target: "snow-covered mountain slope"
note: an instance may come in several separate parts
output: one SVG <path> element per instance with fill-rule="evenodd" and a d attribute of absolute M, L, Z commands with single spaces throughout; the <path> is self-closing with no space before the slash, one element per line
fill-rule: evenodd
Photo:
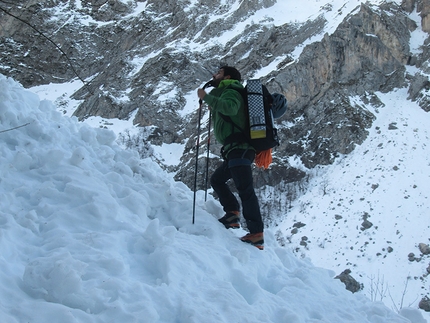
<path fill-rule="evenodd" d="M 279 229 L 288 245 L 292 247 L 298 255 L 310 257 L 314 263 L 325 268 L 333 269 L 339 274 L 345 269 L 350 269 L 354 278 L 364 285 L 364 293 L 370 298 L 381 300 L 394 309 L 406 306 L 418 307 L 418 302 L 429 293 L 428 269 L 430 265 L 430 255 L 423 255 L 417 246 L 421 243 L 430 244 L 430 226 L 429 222 L 430 206 L 428 194 L 430 187 L 430 162 L 428 148 L 430 116 L 414 103 L 403 100 L 407 95 L 405 88 L 388 94 L 379 94 L 385 106 L 373 111 L 377 117 L 367 140 L 348 155 L 339 157 L 334 165 L 315 169 L 307 191 L 293 205 Z M 299 222 L 305 225 L 292 232 L 294 225 Z M 416 256 L 409 259 L 410 252 Z"/>
<path fill-rule="evenodd" d="M 1 164 L 0 197 L 0 247 L 1 279 L 0 318 L 2 322 L 196 322 L 376 322 L 412 322 L 395 314 L 379 302 L 373 302 L 361 295 L 348 292 L 338 280 L 333 279 L 333 272 L 315 267 L 308 261 L 298 259 L 288 247 L 280 247 L 270 229 L 266 233 L 266 250 L 262 251 L 241 242 L 234 233 L 224 229 L 214 217 L 221 211 L 212 198 L 205 204 L 199 199 L 196 223 L 191 225 L 192 193 L 184 184 L 176 182 L 149 159 L 139 160 L 136 154 L 121 149 L 114 142 L 114 132 L 102 129 L 95 129 L 59 114 L 50 101 L 42 101 L 10 79 L 0 76 Z M 421 315 L 415 309 L 402 313 L 410 318 Z"/>
<path fill-rule="evenodd" d="M 109 98 L 95 104 L 102 116 L 86 118 L 86 122 L 92 126 L 113 129 L 115 133 L 136 134 L 138 130 L 132 123 L 138 113 L 134 111 L 127 120 L 110 119 L 102 113 L 129 103 L 134 108 L 146 102 L 143 110 L 153 109 L 163 125 L 171 114 L 179 114 L 186 124 L 174 123 L 180 130 L 191 129 L 198 104 L 195 92 L 202 80 L 206 80 L 219 61 L 239 62 L 247 77 L 267 77 L 299 61 L 305 46 L 322 40 L 330 35 L 364 1 L 248 1 L 219 1 L 203 4 L 198 1 L 116 1 L 110 2 L 100 10 L 89 10 L 87 2 L 75 1 L 53 9 L 52 23 L 62 22 L 53 37 L 60 37 L 81 22 L 95 34 L 100 31 L 103 47 L 96 47 L 96 43 L 77 41 L 76 36 L 89 37 L 86 33 L 76 33 L 62 41 L 72 52 L 83 46 L 92 55 L 78 57 L 91 61 L 86 80 L 95 79 L 94 89 L 99 92 L 87 98 Z M 356 279 L 364 285 L 362 293 L 374 300 L 380 300 L 395 310 L 409 305 L 415 308 L 422 297 L 430 294 L 427 272 L 430 260 L 417 247 L 419 243 L 428 244 L 428 178 L 427 143 L 428 115 L 407 98 L 426 96 L 429 89 L 418 87 L 418 93 L 401 88 L 389 93 L 369 93 L 369 97 L 348 96 L 349 101 L 374 114 L 375 120 L 369 131 L 369 137 L 350 154 L 336 158 L 333 165 L 308 170 L 295 156 L 286 158 L 287 152 L 275 152 L 280 157 L 285 157 L 290 165 L 306 171 L 311 179 L 299 183 L 299 199 L 291 201 L 286 192 L 270 187 L 262 190 L 264 204 L 281 206 L 278 210 L 270 207 L 270 218 L 280 220 L 267 223 L 278 239 L 299 256 L 306 256 L 319 266 L 333 270 L 337 275 L 348 267 Z M 72 95 L 83 85 L 75 79 L 68 83 L 41 85 L 33 88 L 40 96 L 55 101 L 57 109 L 67 116 L 71 116 L 82 101 Z M 419 27 L 411 31 L 409 45 L 413 60 L 422 60 L 428 50 L 427 41 L 428 35 L 421 24 L 424 13 L 415 10 L 427 1 L 394 1 L 415 8 L 408 16 Z M 184 140 L 154 144 L 152 158 L 167 167 L 176 167 L 180 163 L 189 138 L 193 138 L 193 133 L 184 131 Z M 131 29 L 139 30 L 146 24 L 151 26 L 152 38 L 156 27 L 165 32 L 155 47 L 143 46 L 139 37 L 125 44 L 137 44 L 129 53 L 117 44 L 121 56 L 111 55 L 109 44 L 127 38 Z M 12 74 L 18 69 L 17 75 L 27 82 L 35 81 L 37 70 L 32 64 L 35 56 L 29 50 L 15 66 L 7 66 L 12 56 L 4 55 L 0 60 L 2 69 Z M 428 82 L 428 62 L 423 61 L 420 69 L 408 65 L 403 79 L 407 87 L 412 76 L 419 75 L 424 85 Z M 287 40 L 269 43 L 274 46 L 258 50 L 255 43 L 273 27 L 273 37 L 280 35 L 276 32 L 282 30 Z M 59 71 L 69 70 L 63 57 L 57 57 L 44 72 L 43 80 L 60 81 L 56 63 L 63 62 Z M 33 48 L 42 48 L 40 52 L 53 54 L 56 49 L 32 36 Z M 184 27 L 179 18 L 184 13 L 190 17 L 200 17 Z M 216 202 L 211 201 L 209 206 L 200 205 L 212 214 L 217 214 Z M 309 26 L 300 38 L 291 26 Z M 185 11 L 175 16 L 162 6 Z M 110 9 L 114 9 L 115 20 L 107 21 Z M 386 106 L 380 107 L 374 104 L 375 95 Z M 223 51 L 228 43 L 235 45 L 231 51 Z M 369 1 L 370 5 L 382 5 L 384 1 Z M 262 5 L 257 9 L 244 7 L 248 4 Z M 277 54 L 281 45 L 286 47 L 282 55 Z M 8 39 L 5 43 L 12 46 L 18 44 Z M 368 33 L 369 39 L 378 37 L 373 33 Z M 139 86 L 144 86 L 142 92 L 134 91 Z M 116 34 L 108 32 L 113 25 Z M 196 32 L 195 25 L 204 26 Z M 293 227 L 300 222 L 306 226 Z M 129 11 L 124 17 L 122 9 Z M 429 322 L 430 316 L 422 312 Z M 279 27 L 290 24 L 285 30 Z M 277 200 L 273 203 L 274 190 Z M 47 161 L 41 155 L 38 160 Z M 148 21 L 158 22 L 152 26 Z M 371 224 L 367 230 L 360 229 Z M 291 120 L 284 124 L 289 127 Z"/>

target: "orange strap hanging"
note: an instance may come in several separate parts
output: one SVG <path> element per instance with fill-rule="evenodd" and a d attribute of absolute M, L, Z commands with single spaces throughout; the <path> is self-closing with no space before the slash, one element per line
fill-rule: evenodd
<path fill-rule="evenodd" d="M 268 149 L 263 151 L 258 152 L 255 158 L 255 162 L 256 166 L 264 169 L 268 169 L 272 161 L 272 149 Z"/>

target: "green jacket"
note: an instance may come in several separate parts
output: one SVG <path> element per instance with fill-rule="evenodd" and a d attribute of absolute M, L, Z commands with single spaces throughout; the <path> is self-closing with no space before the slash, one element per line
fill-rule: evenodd
<path fill-rule="evenodd" d="M 245 107 L 243 99 L 240 93 L 233 88 L 243 89 L 243 85 L 239 81 L 228 79 L 220 82 L 219 86 L 213 90 L 204 97 L 203 101 L 209 105 L 211 109 L 213 124 L 213 129 L 216 140 L 224 146 L 224 153 L 226 157 L 230 151 L 234 149 L 250 149 L 255 150 L 252 146 L 245 142 L 243 143 L 236 143 L 226 144 L 226 138 L 235 132 L 240 132 L 240 130 L 229 122 L 223 119 L 220 115 L 222 114 L 230 117 L 232 121 L 243 129 L 245 129 L 246 123 Z"/>

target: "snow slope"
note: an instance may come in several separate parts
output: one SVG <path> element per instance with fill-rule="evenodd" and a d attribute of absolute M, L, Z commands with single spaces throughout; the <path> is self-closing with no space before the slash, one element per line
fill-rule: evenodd
<path fill-rule="evenodd" d="M 297 322 L 412 322 L 391 311 L 379 302 L 373 302 L 360 295 L 346 291 L 343 284 L 333 278 L 334 272 L 315 267 L 307 260 L 299 260 L 289 248 L 280 247 L 269 229 L 266 233 L 266 249 L 262 251 L 241 242 L 237 237 L 238 233 L 225 230 L 215 219 L 221 212 L 217 203 L 210 198 L 205 204 L 199 191 L 196 223 L 191 225 L 192 193 L 184 184 L 176 182 L 151 160 L 141 160 L 132 152 L 123 150 L 114 143 L 115 135 L 110 130 L 92 128 L 60 114 L 51 102 L 39 100 L 37 95 L 24 89 L 12 80 L 0 75 L 0 164 L 2 176 L 0 180 L 0 322 L 9 322 Z M 417 310 L 411 310 L 405 314 L 410 318 L 422 316 Z"/>
<path fill-rule="evenodd" d="M 384 301 L 389 306 L 396 310 L 409 306 L 417 308 L 421 298 L 429 293 L 429 283 L 426 270 L 430 262 L 430 255 L 422 255 L 418 247 L 419 243 L 430 244 L 430 226 L 429 222 L 430 206 L 428 195 L 430 188 L 430 169 L 429 154 L 427 145 L 430 137 L 430 116 L 415 103 L 406 100 L 407 88 L 387 94 L 377 93 L 385 106 L 371 112 L 377 117 L 365 142 L 348 155 L 340 157 L 334 165 L 315 170 L 308 191 L 294 203 L 280 229 L 296 249 L 298 254 L 311 258 L 313 262 L 319 266 L 331 269 L 339 273 L 348 268 L 352 270 L 352 276 L 365 285 L 364 293 L 370 298 Z M 307 224 L 296 234 L 291 234 L 292 226 L 296 222 Z M 364 230 L 363 223 L 366 218 L 373 226 Z M 407 256 L 413 252 L 416 259 L 410 262 Z M 306 246 L 300 245 L 303 236 L 307 238 Z M 357 104 L 365 105 L 355 98 Z M 430 316 L 425 314 L 428 321 Z"/>
<path fill-rule="evenodd" d="M 416 308 L 421 295 L 428 295 L 430 291 L 426 271 L 430 261 L 428 257 L 420 257 L 417 243 L 429 243 L 428 226 L 429 203 L 427 198 L 429 189 L 429 165 L 427 148 L 429 123 L 428 113 L 423 112 L 417 105 L 406 100 L 407 96 L 405 88 L 387 95 L 378 94 L 386 106 L 377 111 L 370 107 L 377 118 L 370 132 L 369 139 L 349 155 L 340 157 L 334 165 L 317 169 L 309 186 L 310 190 L 288 211 L 284 223 L 272 230 L 279 231 L 292 242 L 287 246 L 286 257 L 294 265 L 297 260 L 290 259 L 290 249 L 295 251 L 299 256 L 308 257 L 318 266 L 332 270 L 329 275 L 338 274 L 346 268 L 350 268 L 354 277 L 364 285 L 363 295 L 367 295 L 371 300 L 382 300 L 389 307 L 397 311 L 408 306 Z M 218 247 L 230 249 L 232 243 L 242 253 L 243 247 L 234 239 L 226 244 L 225 240 L 236 233 L 213 231 L 217 224 L 210 215 L 220 215 L 217 203 L 211 199 L 204 205 L 199 198 L 199 212 L 196 225 L 190 227 L 190 199 L 188 190 L 179 183 L 175 183 L 148 160 L 141 161 L 128 151 L 128 157 L 115 146 L 112 134 L 102 129 L 83 130 L 74 120 L 71 127 L 76 129 L 72 138 L 79 136 L 78 143 L 71 139 L 77 146 L 56 149 L 58 129 L 52 130 L 46 129 L 52 138 L 49 147 L 46 133 L 31 126 L 0 134 L 3 144 L 7 142 L 4 138 L 14 139 L 15 134 L 32 130 L 36 132 L 37 143 L 27 138 L 28 145 L 37 145 L 31 153 L 26 150 L 17 150 L 19 155 L 2 154 L 2 158 L 13 155 L 13 168 L 10 161 L 1 165 L 4 174 L 0 185 L 20 180 L 21 175 L 10 174 L 11 168 L 25 175 L 31 171 L 32 176 L 39 178 L 39 165 L 52 170 L 51 162 L 56 167 L 63 167 L 64 171 L 54 170 L 44 186 L 24 181 L 29 187 L 34 186 L 47 195 L 50 187 L 64 202 L 64 208 L 71 206 L 98 217 L 104 217 L 107 209 L 121 214 L 121 220 L 115 217 L 114 221 L 125 221 L 122 217 L 127 215 L 137 223 L 142 222 L 141 227 L 133 222 L 131 231 L 107 227 L 102 230 L 116 232 L 115 239 L 108 234 L 98 234 L 96 240 L 112 242 L 122 240 L 117 244 L 123 244 L 138 237 L 155 218 L 162 222 L 154 231 L 163 233 L 169 225 L 178 228 L 174 236 L 181 236 L 185 233 L 192 236 L 205 232 L 204 236 L 211 239 L 222 238 L 221 243 L 217 240 Z M 279 25 L 289 21 L 304 21 L 323 13 L 328 21 L 326 32 L 331 33 L 347 14 L 364 1 L 346 1 L 340 0 L 322 1 L 309 1 L 304 2 L 280 1 L 276 4 L 276 10 L 263 9 L 252 16 L 249 20 L 263 21 L 268 17 L 274 19 L 269 22 Z M 80 86 L 76 81 L 69 84 L 39 86 L 34 89 L 39 95 L 56 101 L 57 109 L 64 111 L 68 117 L 72 114 L 78 103 L 71 101 L 68 97 Z M 46 203 L 47 196 L 35 197 L 33 191 L 21 189 L 23 203 L 34 205 L 23 209 L 21 215 L 14 220 L 20 223 L 34 223 L 37 217 L 36 206 L 40 199 Z M 107 120 L 95 116 L 85 121 L 95 127 L 106 127 L 118 133 L 127 128 L 137 132 L 130 121 Z M 77 168 L 87 171 L 88 163 L 98 164 L 97 170 L 105 169 L 101 174 L 102 178 L 110 177 L 107 185 L 102 179 L 100 185 L 90 179 L 92 186 L 88 184 L 88 178 L 82 178 L 76 174 Z M 172 154 L 172 145 L 155 147 L 155 156 L 169 165 L 175 165 L 179 160 L 181 147 L 173 147 L 178 153 Z M 61 177 L 82 194 L 82 199 L 70 200 L 64 198 L 70 194 L 56 192 L 61 190 Z M 411 51 L 416 53 L 421 51 L 420 47 L 428 35 L 417 29 L 411 36 Z M 166 186 L 155 187 L 152 194 L 147 193 L 149 180 L 139 184 L 130 184 L 129 177 L 136 181 L 138 177 L 156 177 L 152 182 L 163 182 Z M 164 210 L 175 209 L 172 205 L 181 204 L 181 210 L 165 219 L 164 211 L 155 211 L 157 199 Z M 123 250 L 108 251 L 107 260 L 127 258 L 126 264 L 133 261 L 124 256 Z M 197 102 L 195 91 L 187 96 L 189 110 L 195 110 Z M 307 224 L 299 230 L 298 234 L 291 234 L 292 225 L 299 220 Z M 257 72 L 255 76 L 264 76 L 275 68 L 275 63 Z M 265 255 L 274 248 L 279 249 L 269 235 Z M 360 230 L 365 216 L 373 225 L 369 230 Z M 22 248 L 34 250 L 39 245 L 35 242 L 26 242 Z M 129 264 L 124 266 L 123 272 L 135 279 Z M 408 262 L 408 255 L 412 251 L 420 261 Z M 152 257 L 150 262 L 154 277 L 158 271 Z M 5 207 L 6 200 L 1 198 L 1 213 L 11 209 Z M 45 142 L 45 150 L 35 153 L 39 148 L 38 142 Z M 418 13 L 414 12 L 411 16 L 420 26 Z M 71 165 L 78 164 L 71 169 L 64 167 L 66 158 Z M 306 322 L 312 319 L 305 315 L 296 322 Z M 91 154 L 80 146 L 81 142 L 90 147 Z M 93 137 L 106 141 L 101 147 L 93 148 L 100 143 Z M 297 59 L 305 44 L 293 53 Z M 167 198 L 166 190 L 180 195 Z M 2 129 L 9 128 L 2 114 Z M 422 323 L 420 313 L 412 322 Z M 27 101 L 32 96 L 27 93 L 20 96 Z M 298 317 L 303 316 L 292 299 Z M 320 40 L 318 35 L 309 40 L 309 43 Z M 50 112 L 54 121 L 60 117 L 53 112 Z M 303 237 L 307 237 L 306 246 L 300 244 Z M 430 314 L 421 313 L 430 323 Z M 94 206 L 100 199 L 104 200 L 103 205 Z M 117 200 L 130 201 L 119 206 Z M 12 125 L 21 125 L 22 117 Z M 70 212 L 59 207 L 60 214 Z M 299 262 L 298 266 L 307 268 L 308 263 L 303 264 Z M 128 305 L 122 305 L 126 312 L 130 311 Z M 194 270 L 201 271 L 193 266 L 190 270 L 194 276 Z M 18 240 L 13 233 L 9 240 Z M 56 204 L 51 201 L 50 208 L 56 208 Z M 45 102 L 40 104 L 41 107 L 51 105 Z M 58 224 L 56 219 L 57 226 L 63 229 L 64 223 Z M 383 1 L 369 1 L 377 5 Z M 66 176 L 73 173 L 73 181 Z M 360 104 L 364 104 L 355 98 L 350 98 Z M 154 244 L 160 242 L 157 238 L 153 238 Z M 105 259 L 99 253 L 95 258 Z M 12 266 L 11 272 L 20 272 Z M 0 221 L 7 223 L 2 214 Z M 197 1 L 192 1 L 191 5 L 198 5 Z M 146 198 L 144 202 L 140 194 L 144 194 Z M 33 224 L 39 230 L 43 226 Z M 24 271 L 27 265 L 26 261 L 22 266 Z M 142 265 L 135 262 L 133 268 Z M 90 267 L 98 268 L 93 262 Z M 94 161 L 94 154 L 100 160 Z M 31 251 L 31 259 L 36 257 Z M 256 283 L 260 289 L 260 279 Z M 109 295 L 109 287 L 104 292 Z M 389 131 L 390 124 L 395 127 Z M 226 278 L 222 274 L 218 279 Z M 18 212 L 16 205 L 13 212 Z M 88 225 L 89 230 L 96 230 Z M 19 231 L 19 236 L 26 236 Z M 1 239 L 6 239 L 2 232 Z M 70 227 L 76 225 L 74 220 Z M 90 285 L 95 285 L 93 280 Z"/>

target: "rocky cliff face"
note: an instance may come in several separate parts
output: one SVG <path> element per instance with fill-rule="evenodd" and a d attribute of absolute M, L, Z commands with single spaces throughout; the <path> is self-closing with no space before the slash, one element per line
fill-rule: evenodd
<path fill-rule="evenodd" d="M 429 50 L 429 38 L 427 38 L 422 49 L 422 53 L 417 54 L 412 60 L 412 64 L 420 69 L 411 77 L 407 77 L 410 82 L 409 92 L 411 100 L 417 101 L 426 112 L 430 111 L 430 102 L 428 94 L 430 87 L 428 76 L 430 71 L 429 60 L 430 55 Z M 430 1 L 426 0 L 422 1 L 404 0 L 402 7 L 408 12 L 412 12 L 415 6 L 420 15 L 421 19 L 422 30 L 429 34 L 430 30 Z"/>
<path fill-rule="evenodd" d="M 405 86 L 405 66 L 411 59 L 409 48 L 410 32 L 417 28 L 399 7 L 392 4 L 386 4 L 378 9 L 363 5 L 345 19 L 332 35 L 325 35 L 322 41 L 306 47 L 296 64 L 290 65 L 268 77 L 270 87 L 286 94 L 291 107 L 285 119 L 294 121 L 287 131 L 287 138 L 293 138 L 292 141 L 284 140 L 283 148 L 286 154 L 300 155 L 306 167 L 313 167 L 318 164 L 330 164 L 338 153 L 347 154 L 366 138 L 366 129 L 370 127 L 374 116 L 358 104 L 351 102 L 350 97 L 357 96 L 365 102 L 369 100 L 378 101 L 374 95 L 375 91 L 387 92 L 397 87 Z"/>
<path fill-rule="evenodd" d="M 284 93 L 289 100 L 289 109 L 282 119 L 284 123 L 281 129 L 281 145 L 276 151 L 276 156 L 284 156 L 299 157 L 305 166 L 309 168 L 332 163 L 339 154 L 349 154 L 357 144 L 361 144 L 365 138 L 375 116 L 361 105 L 360 101 L 365 103 L 372 102 L 376 108 L 383 108 L 376 94 L 377 91 L 386 92 L 399 87 L 408 86 L 410 80 L 411 97 L 419 99 L 423 109 L 428 110 L 426 90 L 428 86 L 428 77 L 419 73 L 412 75 L 407 74 L 405 66 L 413 64 L 417 67 L 423 67 L 423 62 L 428 61 L 428 56 L 418 58 L 410 53 L 409 42 L 411 32 L 417 28 L 415 22 L 408 18 L 407 13 L 402 7 L 389 3 L 377 8 L 363 4 L 347 17 L 332 35 L 325 35 L 322 41 L 311 44 L 304 49 L 299 59 L 294 63 L 286 61 L 264 79 L 272 91 Z M 285 181 L 297 181 L 304 178 L 304 174 L 289 167 L 285 159 L 279 158 L 271 171 L 278 175 L 270 178 L 281 178 Z M 279 184 L 264 179 L 260 171 L 257 182 L 260 186 L 267 184 Z M 190 173 L 188 165 L 177 177 L 183 179 Z M 277 42 L 289 42 L 289 37 L 277 38 Z M 416 3 L 408 3 L 413 9 Z M 350 97 L 356 97 L 360 99 L 352 101 Z"/>
<path fill-rule="evenodd" d="M 289 102 L 289 111 L 281 118 L 280 129 L 281 145 L 274 154 L 275 163 L 269 172 L 257 172 L 256 186 L 302 181 L 306 173 L 290 167 L 287 157 L 298 157 L 307 168 L 331 163 L 338 154 L 347 154 L 365 139 L 375 116 L 359 102 L 372 102 L 376 108 L 383 108 L 377 97 L 377 91 L 386 92 L 399 87 L 409 86 L 410 99 L 418 101 L 424 110 L 430 111 L 428 71 L 429 50 L 427 45 L 419 54 L 410 52 L 409 41 L 411 33 L 419 27 L 407 15 L 416 9 L 421 14 L 423 31 L 430 32 L 430 0 L 404 1 L 401 6 L 391 3 L 385 3 L 378 7 L 363 4 L 350 13 L 332 34 L 327 34 L 319 41 L 306 46 L 298 59 L 294 59 L 293 51 L 307 40 L 323 31 L 327 23 L 323 15 L 302 23 L 294 23 L 277 26 L 270 23 L 270 17 L 251 23 L 233 33 L 227 34 L 259 9 L 274 6 L 275 0 L 241 1 L 239 8 L 233 8 L 234 1 L 215 1 L 191 4 L 187 1 L 160 1 L 156 0 L 124 2 L 117 0 L 68 1 L 64 0 L 36 1 L 21 0 L 14 3 L 2 2 L 0 30 L 2 56 L 0 72 L 18 80 L 25 86 L 68 81 L 77 77 L 86 82 L 73 97 L 82 102 L 74 114 L 82 119 L 91 116 L 127 119 L 133 116 L 135 124 L 152 129 L 147 139 L 153 144 L 187 142 L 181 164 L 174 168 L 176 178 L 192 186 L 196 137 L 197 107 L 189 114 L 182 112 L 189 98 L 201 84 L 208 80 L 220 64 L 231 64 L 237 66 L 245 79 L 252 77 L 255 71 L 274 62 L 279 62 L 276 68 L 264 78 L 270 91 L 285 93 Z M 220 147 L 212 139 L 211 152 L 217 156 Z M 413 66 L 417 69 L 414 75 L 407 72 L 406 66 Z M 322 12 L 332 10 L 330 5 L 322 6 Z M 210 164 L 211 170 L 218 163 L 215 157 Z M 202 142 L 206 143 L 207 133 L 203 132 Z M 203 159 L 199 161 L 203 170 L 206 164 Z"/>

